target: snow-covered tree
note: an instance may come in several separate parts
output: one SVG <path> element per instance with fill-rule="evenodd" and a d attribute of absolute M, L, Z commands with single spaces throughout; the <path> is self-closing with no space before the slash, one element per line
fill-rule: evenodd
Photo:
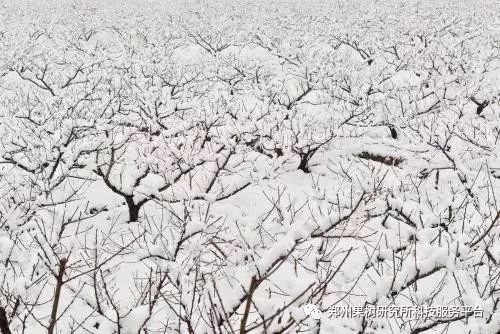
<path fill-rule="evenodd" d="M 500 329 L 499 161 L 497 144 L 500 133 L 500 14 L 499 3 L 408 1 L 276 1 L 161 2 L 136 0 L 125 3 L 87 0 L 69 3 L 47 0 L 38 3 L 10 1 L 0 5 L 0 313 L 0 333 L 376 333 L 497 333 Z M 433 307 L 434 313 L 398 316 L 395 309 Z M 346 317 L 348 308 L 375 312 Z M 454 311 L 439 315 L 436 308 L 445 306 Z"/>

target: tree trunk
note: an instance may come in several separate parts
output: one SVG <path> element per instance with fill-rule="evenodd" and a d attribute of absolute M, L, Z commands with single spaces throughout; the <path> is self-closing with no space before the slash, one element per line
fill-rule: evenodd
<path fill-rule="evenodd" d="M 134 202 L 132 196 L 126 196 L 125 199 L 128 207 L 129 213 L 129 222 L 134 222 L 138 220 L 139 216 L 139 211 L 142 205 L 139 205 Z"/>
<path fill-rule="evenodd" d="M 311 172 L 308 165 L 309 161 L 312 156 L 313 155 L 309 153 L 311 152 L 308 152 L 304 154 L 300 154 L 300 162 L 298 168 L 300 170 L 304 172 L 305 173 L 309 173 Z"/>
<path fill-rule="evenodd" d="M 54 296 L 54 300 L 52 306 L 51 316 L 49 325 L 47 334 L 54 334 L 55 325 L 57 321 L 57 313 L 63 282 L 63 278 L 66 267 L 67 262 L 67 258 L 61 258 L 59 265 L 59 271 L 56 280 L 57 280 L 55 293 Z"/>
<path fill-rule="evenodd" d="M 4 308 L 2 307 L 0 307 L 0 333 L 3 334 L 11 334 L 8 321 L 6 312 Z"/>

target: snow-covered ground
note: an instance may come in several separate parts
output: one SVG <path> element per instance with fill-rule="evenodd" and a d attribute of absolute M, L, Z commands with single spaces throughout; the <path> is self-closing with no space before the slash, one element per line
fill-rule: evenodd
<path fill-rule="evenodd" d="M 196 333 L 500 333 L 500 161 L 500 4 L 496 1 L 295 0 L 179 1 L 141 0 L 19 1 L 7 0 L 0 3 L 0 334 L 17 333 Z M 483 311 L 403 318 L 395 316 L 315 317 L 304 311 L 309 304 L 326 313 L 332 307 L 466 307 Z"/>

